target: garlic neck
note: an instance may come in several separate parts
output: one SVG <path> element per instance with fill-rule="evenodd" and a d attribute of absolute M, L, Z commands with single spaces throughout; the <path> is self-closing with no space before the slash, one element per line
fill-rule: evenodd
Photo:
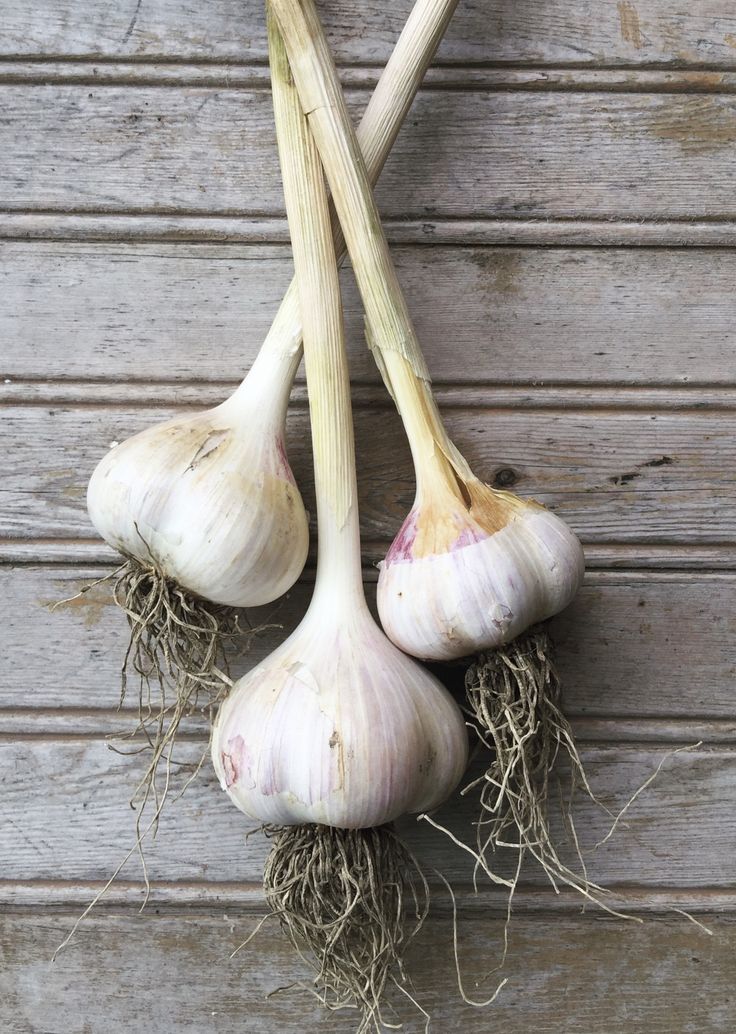
<path fill-rule="evenodd" d="M 295 376 L 301 361 L 301 352 L 280 352 L 273 349 L 261 348 L 246 376 L 234 393 L 214 411 L 221 415 L 230 425 L 251 428 L 255 421 L 264 431 L 268 430 L 281 437 L 285 426 L 288 404 Z"/>
<path fill-rule="evenodd" d="M 345 623 L 352 614 L 369 614 L 363 588 L 357 507 L 353 505 L 345 523 L 340 527 L 334 522 L 332 506 L 321 506 L 318 499 L 318 517 L 319 531 L 317 573 L 314 592 L 309 609 L 311 617 L 318 612 L 322 619 L 329 613 L 334 615 L 337 623 Z"/>
<path fill-rule="evenodd" d="M 429 382 L 417 376 L 412 366 L 403 355 L 395 351 L 387 351 L 381 357 L 382 372 L 403 422 L 409 443 L 416 475 L 417 489 L 415 505 L 420 508 L 429 505 L 436 505 L 443 499 L 447 505 L 469 507 L 470 501 L 465 484 L 466 480 L 475 480 L 468 464 L 449 439 L 432 394 Z"/>

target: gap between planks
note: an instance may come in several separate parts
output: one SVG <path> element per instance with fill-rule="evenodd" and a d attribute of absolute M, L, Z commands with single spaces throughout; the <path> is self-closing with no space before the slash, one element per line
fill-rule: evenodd
<path fill-rule="evenodd" d="M 563 410 L 568 413 L 578 410 L 675 410 L 679 413 L 691 411 L 731 411 L 736 409 L 736 386 L 692 383 L 667 385 L 562 383 L 507 384 L 474 380 L 470 382 L 433 383 L 433 392 L 440 408 L 536 410 Z M 205 407 L 217 405 L 234 391 L 238 383 L 234 381 L 76 380 L 42 380 L 15 374 L 0 381 L 0 406 L 34 406 L 61 405 L 78 407 L 147 407 L 160 404 L 168 408 Z M 351 390 L 353 404 L 357 407 L 394 409 L 394 405 L 381 382 L 352 381 Z M 292 407 L 305 408 L 309 405 L 306 384 L 300 379 L 295 383 L 290 400 Z"/>
<path fill-rule="evenodd" d="M 717 66 L 695 65 L 681 68 L 616 65 L 592 67 L 573 64 L 448 64 L 436 63 L 427 71 L 421 89 L 499 92 L 511 91 L 628 93 L 729 94 L 736 92 L 736 70 Z M 271 90 L 268 64 L 257 62 L 161 60 L 116 60 L 112 58 L 54 56 L 38 58 L 3 57 L 0 61 L 0 85 L 45 85 L 181 87 L 220 89 Z M 366 64 L 345 64 L 340 67 L 340 78 L 345 87 L 355 90 L 373 90 L 382 72 L 382 66 Z"/>
<path fill-rule="evenodd" d="M 262 913 L 265 907 L 262 884 L 258 883 L 233 883 L 182 882 L 151 882 L 151 896 L 142 916 L 175 915 L 180 908 L 190 915 L 193 908 L 207 913 L 226 908 L 243 915 Z M 707 887 L 649 887 L 609 885 L 610 895 L 606 900 L 613 908 L 620 907 L 632 914 L 648 914 L 677 921 L 687 921 L 672 911 L 678 907 L 694 914 L 736 913 L 736 891 Z M 76 918 L 78 909 L 85 907 L 104 886 L 103 881 L 30 880 L 24 881 L 0 880 L 0 902 L 6 915 L 16 907 L 21 914 L 31 913 L 41 906 L 62 913 L 68 909 Z M 514 914 L 575 914 L 583 921 L 615 921 L 599 909 L 590 907 L 582 911 L 580 895 L 562 889 L 558 895 L 552 888 L 525 887 L 521 885 L 514 896 Z M 475 914 L 505 914 L 506 900 L 501 892 L 481 890 L 476 894 L 470 885 L 453 886 L 460 914 L 468 916 Z M 116 909 L 140 911 L 145 889 L 141 882 L 120 880 L 115 882 L 97 907 L 94 913 L 104 913 Z M 431 878 L 430 882 L 435 891 L 432 908 L 433 916 L 451 914 L 451 904 L 441 892 L 441 885 Z M 221 918 L 227 922 L 230 917 L 225 914 Z"/>
<path fill-rule="evenodd" d="M 578 743 L 591 747 L 620 750 L 646 745 L 664 748 L 701 744 L 700 751 L 731 752 L 736 745 L 736 719 L 732 716 L 719 718 L 692 716 L 681 718 L 604 715 L 589 717 L 568 713 Z M 86 709 L 60 708 L 14 708 L 0 709 L 0 742 L 35 741 L 50 742 L 98 740 L 128 738 L 131 729 L 135 726 L 137 712 L 131 709 Z M 194 717 L 187 720 L 187 729 L 179 734 L 179 741 L 204 743 L 209 733 L 205 720 Z M 131 743 L 141 741 L 142 737 L 129 739 Z"/>
<path fill-rule="evenodd" d="M 440 219 L 384 219 L 383 224 L 390 242 L 396 244 L 459 246 L 598 247 L 715 248 L 736 247 L 736 220 L 722 217 L 707 218 L 573 219 L 503 219 L 444 216 Z M 156 243 L 172 242 L 234 244 L 289 244 L 286 218 L 255 213 L 206 213 L 158 209 L 142 211 L 42 210 L 0 209 L 0 240 L 48 241 L 90 243 L 111 241 L 125 243 L 143 242 Z"/>

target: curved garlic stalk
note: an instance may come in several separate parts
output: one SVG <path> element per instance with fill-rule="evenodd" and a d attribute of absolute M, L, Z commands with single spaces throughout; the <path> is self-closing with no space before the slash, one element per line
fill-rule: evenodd
<path fill-rule="evenodd" d="M 569 726 L 557 708 L 558 686 L 544 643 L 535 636 L 520 640 L 529 624 L 550 616 L 571 601 L 583 576 L 583 558 L 579 541 L 563 522 L 538 504 L 492 489 L 479 481 L 446 433 L 431 392 L 426 367 L 390 255 L 380 218 L 313 0 L 272 0 L 304 111 L 322 159 L 365 308 L 369 342 L 405 425 L 418 480 L 415 506 L 390 550 L 379 579 L 379 609 L 384 626 L 390 638 L 420 657 L 451 658 L 497 647 L 503 652 L 490 658 L 480 679 L 477 667 L 468 673 L 468 701 L 480 736 L 490 749 L 487 771 L 481 777 L 481 818 L 477 825 L 479 862 L 486 869 L 488 852 L 514 841 L 510 834 L 497 836 L 509 817 L 520 820 L 517 844 L 519 866 L 526 851 L 540 860 L 552 882 L 565 881 L 591 897 L 599 889 L 561 863 L 553 846 L 547 820 L 548 773 L 560 747 L 571 755 L 573 774 L 588 790 Z M 515 636 L 517 651 L 502 646 Z M 511 746 L 497 755 L 498 743 Z"/>
<path fill-rule="evenodd" d="M 212 735 L 213 763 L 223 789 L 242 811 L 276 829 L 274 852 L 265 873 L 267 896 L 278 908 L 279 919 L 297 944 L 306 932 L 318 972 L 319 994 L 335 1007 L 356 1004 L 364 1017 L 360 1030 L 380 1017 L 380 999 L 387 979 L 400 979 L 400 957 L 405 937 L 400 907 L 405 859 L 386 825 L 403 814 L 435 807 L 454 790 L 467 763 L 467 735 L 461 711 L 441 684 L 388 640 L 370 616 L 363 592 L 353 432 L 339 284 L 322 167 L 290 78 L 289 68 L 275 24 L 269 19 L 270 58 L 278 142 L 304 328 L 305 354 L 313 443 L 319 541 L 315 590 L 307 614 L 286 642 L 236 684 L 218 712 Z M 376 885 L 382 876 L 392 883 Z"/>
<path fill-rule="evenodd" d="M 104 539 L 127 559 L 116 580 L 115 597 L 127 615 L 132 635 L 126 659 L 140 678 L 139 721 L 154 748 L 149 767 L 137 794 L 147 801 L 160 764 L 168 757 L 182 717 L 201 709 L 210 717 L 223 692 L 224 645 L 240 633 L 235 607 L 253 606 L 274 600 L 292 585 L 302 569 L 307 549 L 307 518 L 284 451 L 284 420 L 289 393 L 301 358 L 301 323 L 296 286 L 292 281 L 252 369 L 232 397 L 218 407 L 148 429 L 109 451 L 93 474 L 87 495 L 91 520 Z M 362 118 L 358 134 L 371 180 L 378 176 L 458 0 L 417 0 Z M 158 814 L 168 786 L 168 769 L 155 807 Z M 333 227 L 338 254 L 345 249 L 337 222 Z"/>

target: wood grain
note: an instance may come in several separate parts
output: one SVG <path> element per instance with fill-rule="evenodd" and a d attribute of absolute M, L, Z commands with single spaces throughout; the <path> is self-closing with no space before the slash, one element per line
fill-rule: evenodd
<path fill-rule="evenodd" d="M 449 430 L 480 476 L 538 499 L 562 514 L 587 543 L 720 543 L 733 540 L 732 475 L 736 458 L 736 436 L 731 415 L 717 412 L 683 411 L 652 413 L 614 409 L 596 413 L 567 410 L 483 409 L 458 406 L 445 409 Z M 85 505 L 85 488 L 91 470 L 110 444 L 174 413 L 166 408 L 90 407 L 7 406 L 3 411 L 4 429 L 16 445 L 6 456 L 0 535 L 19 537 L 90 537 Z M 415 492 L 410 460 L 400 423 L 389 402 L 356 407 L 360 503 L 364 537 L 385 542 L 393 538 L 410 507 Z M 312 495 L 307 413 L 302 407 L 293 408 L 288 435 L 291 464 L 309 506 Z"/>
<path fill-rule="evenodd" d="M 658 779 L 636 799 L 610 841 L 585 857 L 590 878 L 616 888 L 709 887 L 731 890 L 736 879 L 736 829 L 731 790 L 736 774 L 736 753 L 732 746 L 705 746 L 674 754 L 673 748 L 654 745 L 584 744 L 582 754 L 591 784 L 615 814 L 664 760 Z M 4 848 L 3 877 L 5 881 L 106 881 L 134 845 L 134 815 L 126 803 L 143 768 L 141 755 L 124 756 L 111 750 L 103 738 L 66 736 L 21 736 L 3 744 L 0 766 L 4 791 L 0 803 Z M 146 845 L 146 861 L 150 879 L 181 883 L 184 898 L 191 883 L 260 883 L 267 844 L 264 837 L 244 835 L 256 825 L 238 812 L 218 786 L 208 761 L 196 781 L 165 813 L 155 841 Z M 427 823 L 405 816 L 398 826 L 421 858 L 461 886 L 471 887 L 473 860 Z M 578 794 L 574 806 L 575 823 L 583 847 L 589 851 L 610 829 L 611 816 Z M 475 798 L 454 796 L 435 816 L 467 842 L 474 840 Z M 206 748 L 205 737 L 181 744 L 177 754 L 180 764 L 197 762 Z M 555 807 L 550 820 L 563 855 L 574 865 L 573 850 Z M 523 867 L 523 884 L 548 888 L 547 878 L 532 860 Z M 510 877 L 515 867 L 514 852 L 500 850 L 493 860 L 493 870 Z M 135 853 L 123 872 L 124 879 L 141 880 L 141 869 Z M 175 774 L 172 785 L 181 786 L 189 770 Z M 568 904 L 574 910 L 581 903 L 571 896 Z M 52 887 L 42 896 L 53 903 Z M 126 744 L 117 740 L 114 745 L 124 751 Z"/>
<path fill-rule="evenodd" d="M 402 247 L 393 248 L 398 268 L 435 383 L 546 384 L 579 384 L 583 369 L 586 385 L 729 385 L 733 380 L 733 328 L 736 323 L 736 300 L 730 288 L 736 278 L 736 252 L 730 249 Z M 10 301 L 0 309 L 0 336 L 4 341 L 2 374 L 13 379 L 98 378 L 104 381 L 238 380 L 255 357 L 293 271 L 289 246 L 166 244 L 7 242 L 0 246 L 0 289 Z M 378 382 L 376 367 L 363 344 L 362 310 L 351 274 L 343 274 L 343 288 L 353 378 L 360 382 Z"/>
<path fill-rule="evenodd" d="M 733 346 L 736 221 L 736 14 L 721 0 L 679 6 L 659 0 L 583 4 L 560 0 L 463 0 L 386 169 L 378 197 L 450 428 L 481 475 L 540 498 L 565 515 L 586 541 L 593 570 L 573 606 L 553 622 L 566 701 L 594 787 L 614 810 L 663 762 L 658 779 L 635 801 L 612 841 L 585 857 L 591 871 L 648 922 L 611 921 L 553 889 L 528 865 L 517 903 L 504 994 L 489 1011 L 463 1008 L 453 986 L 448 902 L 443 893 L 414 953 L 418 994 L 434 1016 L 433 1030 L 527 1034 L 723 1034 L 732 1027 L 736 866 L 736 713 L 734 709 L 736 556 Z M 52 967 L 50 953 L 132 844 L 134 816 L 126 804 L 143 760 L 110 751 L 104 734 L 127 728 L 131 706 L 115 711 L 125 626 L 104 585 L 51 613 L 49 605 L 111 567 L 111 552 L 94 538 L 83 507 L 86 478 L 112 440 L 226 395 L 252 360 L 291 272 L 272 124 L 261 0 L 38 1 L 5 0 L 0 41 L 0 322 L 4 447 L 0 483 L 0 620 L 4 664 L 0 690 L 0 1027 L 11 1034 L 155 1034 L 343 1032 L 353 1027 L 352 1015 L 329 1016 L 309 995 L 264 996 L 306 974 L 271 925 L 233 961 L 228 958 L 261 915 L 264 844 L 216 786 L 209 767 L 167 815 L 148 856 L 155 894 L 142 917 L 140 869 L 131 862 L 109 898 Z M 344 280 L 354 370 L 365 564 L 379 558 L 410 505 L 414 484 L 401 428 L 363 348 L 358 299 L 348 273 Z M 356 114 L 361 110 L 412 1 L 318 0 Z M 472 895 L 470 859 L 427 825 L 406 818 L 401 826 L 423 859 L 451 875 L 459 890 L 461 951 L 470 991 L 499 956 L 503 901 L 492 888 Z M 236 674 L 267 653 L 300 618 L 311 592 L 313 565 L 283 603 L 251 615 L 276 622 L 235 665 Z M 289 425 L 292 465 L 312 505 L 305 386 L 299 381 Z M 610 819 L 578 797 L 575 826 L 586 848 L 604 835 Z M 439 818 L 470 840 L 472 801 L 450 802 Z M 194 762 L 206 747 L 204 721 L 193 721 L 183 739 L 178 760 Z M 690 908 L 715 931 L 710 938 L 670 909 Z M 425 1029 L 414 1013 L 403 1012 L 407 1034 Z M 462 672 L 442 672 L 456 689 Z"/>
<path fill-rule="evenodd" d="M 647 63 L 733 67 L 736 18 L 720 0 L 704 0 L 688 7 L 675 8 L 664 0 L 639 0 L 606 5 L 535 0 L 522 4 L 501 0 L 468 0 L 460 5 L 439 53 L 439 61 L 456 63 L 487 62 L 610 64 L 640 65 Z M 9 55 L 66 55 L 132 59 L 266 60 L 266 44 L 261 5 L 255 0 L 247 0 L 236 9 L 222 0 L 202 6 L 190 0 L 128 0 L 123 4 L 94 0 L 81 8 L 68 0 L 43 0 L 30 8 L 20 0 L 7 0 L 1 53 Z M 384 63 L 410 9 L 410 0 L 396 0 L 390 5 L 352 0 L 322 0 L 318 6 L 339 61 Z"/>
<path fill-rule="evenodd" d="M 736 169 L 731 158 L 736 135 L 736 98 L 732 95 L 638 95 L 430 90 L 419 95 L 376 192 L 384 215 L 405 218 L 587 218 L 605 219 L 733 217 Z M 11 113 L 0 123 L 0 147 L 4 156 L 0 179 L 4 208 L 89 212 L 283 214 L 269 95 L 265 90 L 51 86 L 0 86 L 0 106 Z M 34 125 L 33 162 L 29 162 L 27 126 Z M 350 93 L 354 114 L 366 98 Z"/>
<path fill-rule="evenodd" d="M 736 610 L 736 577 L 732 574 L 673 574 L 590 572 L 576 602 L 552 624 L 567 713 L 574 717 L 661 718 L 676 717 L 685 721 L 734 718 L 733 681 L 736 668 L 733 615 Z M 111 569 L 43 566 L 0 567 L 0 598 L 12 602 L 4 618 L 5 675 L 0 682 L 0 723 L 15 711 L 24 711 L 23 729 L 49 728 L 46 717 L 33 718 L 35 709 L 68 709 L 64 732 L 85 728 L 79 711 L 106 715 L 118 703 L 119 669 L 125 646 L 125 620 L 112 603 L 109 584 L 98 585 L 79 599 L 50 611 L 52 603 L 69 597 Z M 256 637 L 247 655 L 233 660 L 233 673 L 241 674 L 269 653 L 301 619 L 311 594 L 311 580 L 305 577 L 281 603 L 249 612 L 251 623 L 278 625 Z M 30 628 L 53 665 L 53 679 L 39 679 L 39 657 L 27 648 Z M 459 684 L 461 676 L 448 670 L 443 675 Z M 366 585 L 370 600 L 375 592 L 375 583 Z M 95 729 L 104 728 L 104 717 L 96 719 Z M 640 728 L 633 720 L 632 734 Z"/>
<path fill-rule="evenodd" d="M 51 965 L 48 958 L 73 921 L 70 916 L 40 915 L 4 916 L 1 921 L 0 948 L 4 963 L 0 978 L 7 1015 L 7 1034 L 105 1034 L 112 1026 L 135 1032 L 165 1030 L 169 1034 L 233 1033 L 260 1034 L 266 1030 L 342 1034 L 351 1028 L 351 1013 L 326 1014 L 308 994 L 297 990 L 266 999 L 273 988 L 308 976 L 276 930 L 267 924 L 250 945 L 230 961 L 229 955 L 253 927 L 253 920 L 229 909 L 209 916 L 99 915 L 86 923 L 73 944 Z M 417 942 L 409 963 L 422 1004 L 432 1013 L 436 1031 L 461 1030 L 478 1034 L 497 1028 L 511 1034 L 526 1034 L 531 1024 L 543 1034 L 628 1034 L 645 1030 L 650 1034 L 724 1034 L 732 1014 L 731 991 L 736 974 L 733 952 L 729 950 L 734 924 L 728 919 L 710 921 L 715 934 L 707 938 L 681 919 L 655 920 L 640 924 L 599 921 L 589 917 L 517 918 L 506 969 L 509 981 L 494 1006 L 480 1011 L 462 1005 L 453 983 L 449 920 L 431 919 Z M 469 990 L 474 990 L 473 978 L 494 963 L 501 937 L 501 919 L 480 916 L 461 919 L 459 944 Z M 420 1034 L 424 1027 L 416 1015 L 400 1006 L 406 1034 Z"/>

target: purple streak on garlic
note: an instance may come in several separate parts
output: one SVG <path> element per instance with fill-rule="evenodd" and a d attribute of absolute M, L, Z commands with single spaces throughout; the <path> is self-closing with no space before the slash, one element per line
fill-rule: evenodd
<path fill-rule="evenodd" d="M 145 565 L 152 565 L 191 593 L 216 603 L 242 607 L 271 603 L 293 585 L 302 570 L 308 550 L 308 519 L 284 450 L 284 433 L 288 394 L 300 355 L 276 355 L 263 349 L 243 384 L 227 401 L 213 409 L 151 427 L 111 449 L 96 468 L 89 483 L 87 499 L 89 514 L 96 529 L 113 548 Z"/>
<path fill-rule="evenodd" d="M 473 506 L 462 516 L 457 502 L 451 523 L 457 528 L 449 538 L 430 536 L 430 547 L 421 535 L 423 516 L 421 509 L 413 509 L 380 567 L 378 586 L 378 609 L 385 632 L 397 646 L 416 657 L 434 660 L 449 660 L 497 647 L 514 639 L 529 626 L 555 615 L 572 601 L 582 580 L 584 567 L 582 548 L 576 536 L 562 520 L 535 503 L 510 506 L 505 523 L 495 531 L 472 516 L 484 494 L 473 487 Z M 500 497 L 507 496 L 482 485 L 485 492 Z M 432 508 L 426 520 L 437 521 L 436 509 Z M 466 525 L 457 531 L 461 519 Z"/>

